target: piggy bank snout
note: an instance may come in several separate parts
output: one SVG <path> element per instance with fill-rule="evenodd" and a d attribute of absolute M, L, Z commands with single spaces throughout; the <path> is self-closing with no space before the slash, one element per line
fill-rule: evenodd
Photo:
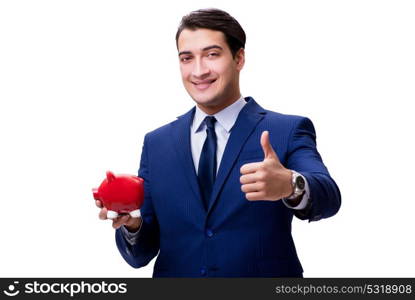
<path fill-rule="evenodd" d="M 93 196 L 95 200 L 101 200 L 98 189 L 97 188 L 93 188 L 92 190 Z"/>

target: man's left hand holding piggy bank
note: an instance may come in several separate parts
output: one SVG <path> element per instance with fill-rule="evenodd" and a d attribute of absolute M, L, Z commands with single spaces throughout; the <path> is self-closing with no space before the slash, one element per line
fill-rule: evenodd
<path fill-rule="evenodd" d="M 104 220 L 109 219 L 113 220 L 113 228 L 118 229 L 123 225 L 131 232 L 135 232 L 140 228 L 142 221 L 141 215 L 139 210 L 143 203 L 144 199 L 144 181 L 142 178 L 132 175 L 115 175 L 108 170 L 106 178 L 99 187 L 92 190 L 95 201 L 97 207 L 101 208 L 99 215 L 99 219 Z"/>

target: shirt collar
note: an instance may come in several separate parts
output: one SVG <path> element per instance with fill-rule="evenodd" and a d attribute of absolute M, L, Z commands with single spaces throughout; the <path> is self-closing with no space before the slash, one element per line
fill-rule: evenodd
<path fill-rule="evenodd" d="M 239 113 L 247 102 L 242 96 L 238 100 L 233 103 L 222 110 L 213 115 L 216 119 L 219 124 L 228 132 L 230 132 L 236 120 Z M 195 113 L 192 125 L 192 132 L 197 132 L 203 129 L 204 125 L 203 121 L 208 114 L 203 111 L 196 105 Z"/>

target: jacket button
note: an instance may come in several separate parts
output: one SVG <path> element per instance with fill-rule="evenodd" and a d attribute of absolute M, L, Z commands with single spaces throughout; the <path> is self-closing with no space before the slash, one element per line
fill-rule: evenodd
<path fill-rule="evenodd" d="M 200 270 L 200 274 L 203 276 L 206 276 L 207 272 L 207 271 L 206 267 L 202 267 Z"/>
<path fill-rule="evenodd" d="M 207 229 L 206 231 L 206 235 L 209 237 L 212 237 L 214 234 L 212 230 L 211 229 Z"/>

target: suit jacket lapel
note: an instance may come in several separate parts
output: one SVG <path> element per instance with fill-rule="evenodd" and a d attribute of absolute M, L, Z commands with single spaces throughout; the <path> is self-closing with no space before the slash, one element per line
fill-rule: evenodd
<path fill-rule="evenodd" d="M 177 120 L 171 124 L 172 126 L 171 134 L 173 147 L 183 167 L 186 179 L 190 185 L 195 197 L 197 204 L 204 210 L 203 204 L 199 187 L 196 173 L 192 156 L 190 141 L 190 128 L 193 118 L 195 110 L 194 106 L 192 109 L 183 115 L 179 116 Z"/>
<path fill-rule="evenodd" d="M 255 102 L 253 98 L 248 97 L 244 99 L 248 101 L 239 114 L 230 134 L 229 139 L 225 148 L 213 189 L 208 210 L 208 214 L 210 212 L 217 199 L 218 195 L 236 160 L 243 146 L 259 122 L 264 116 L 265 110 Z"/>

